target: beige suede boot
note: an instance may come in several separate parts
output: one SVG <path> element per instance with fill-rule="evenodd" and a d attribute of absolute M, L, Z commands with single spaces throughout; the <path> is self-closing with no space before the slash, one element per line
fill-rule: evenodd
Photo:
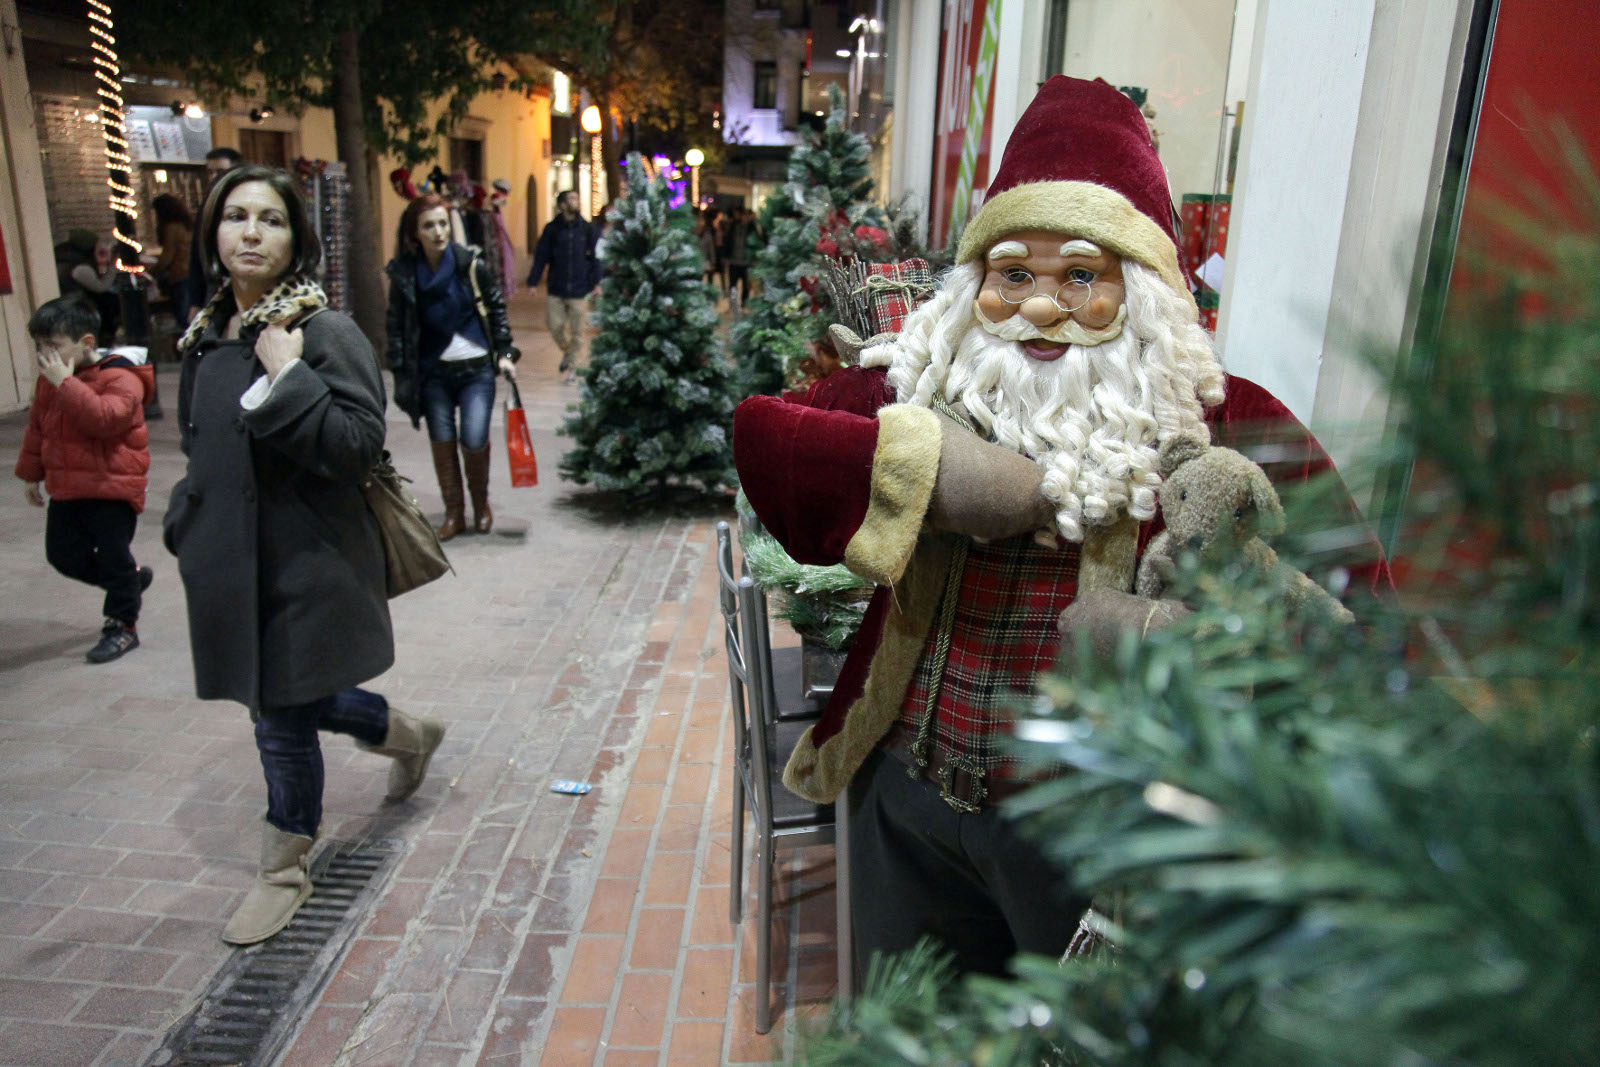
<path fill-rule="evenodd" d="M 410 797 L 424 780 L 431 757 L 444 736 L 446 725 L 441 721 L 429 718 L 414 718 L 390 706 L 388 713 L 388 729 L 383 744 L 369 748 L 373 753 L 393 758 L 385 802 L 397 803 Z"/>
<path fill-rule="evenodd" d="M 308 875 L 308 856 L 314 842 L 313 838 L 281 831 L 264 821 L 259 877 L 222 931 L 222 940 L 233 945 L 249 945 L 268 939 L 283 929 L 311 893 L 313 887 Z"/>

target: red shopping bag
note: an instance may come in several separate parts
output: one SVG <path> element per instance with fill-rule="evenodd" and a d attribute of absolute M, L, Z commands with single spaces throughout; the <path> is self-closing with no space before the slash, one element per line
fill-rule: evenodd
<path fill-rule="evenodd" d="M 513 487 L 530 487 L 538 485 L 538 471 L 529 429 L 515 378 L 508 372 L 506 376 L 512 394 L 506 400 L 506 420 L 507 444 L 511 482 Z"/>

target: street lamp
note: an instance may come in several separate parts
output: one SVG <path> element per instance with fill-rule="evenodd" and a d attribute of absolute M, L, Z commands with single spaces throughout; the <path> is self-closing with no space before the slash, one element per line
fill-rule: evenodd
<path fill-rule="evenodd" d="M 699 210 L 699 186 L 698 169 L 704 161 L 704 153 L 697 148 L 690 148 L 685 154 L 685 161 L 691 170 L 691 202 L 695 210 Z"/>
<path fill-rule="evenodd" d="M 591 175 L 591 215 L 597 211 L 601 203 L 601 178 L 603 171 L 603 160 L 599 135 L 602 128 L 602 120 L 599 108 L 595 105 L 588 105 L 581 114 L 580 123 L 582 128 L 590 137 Z"/>

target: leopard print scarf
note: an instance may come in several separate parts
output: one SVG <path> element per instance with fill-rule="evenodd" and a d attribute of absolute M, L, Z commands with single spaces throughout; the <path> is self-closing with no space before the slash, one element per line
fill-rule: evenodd
<path fill-rule="evenodd" d="M 316 281 L 302 276 L 287 276 L 241 315 L 241 331 L 244 327 L 282 322 L 310 310 L 328 306 L 326 294 Z M 230 286 L 224 284 L 190 324 L 178 344 L 179 352 L 187 352 L 198 343 L 207 328 L 226 307 L 233 308 L 233 294 Z"/>

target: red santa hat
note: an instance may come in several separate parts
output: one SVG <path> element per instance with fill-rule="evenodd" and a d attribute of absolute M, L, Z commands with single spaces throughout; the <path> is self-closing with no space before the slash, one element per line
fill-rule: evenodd
<path fill-rule="evenodd" d="M 1013 130 L 984 204 L 962 235 L 956 262 L 963 263 L 982 257 L 995 242 L 1018 231 L 1037 229 L 1081 237 L 1155 270 L 1171 288 L 1186 295 L 1189 291 L 1178 258 L 1178 236 L 1166 174 L 1153 146 L 1145 117 L 1129 98 L 1106 82 L 1055 76 L 1044 84 Z"/>

